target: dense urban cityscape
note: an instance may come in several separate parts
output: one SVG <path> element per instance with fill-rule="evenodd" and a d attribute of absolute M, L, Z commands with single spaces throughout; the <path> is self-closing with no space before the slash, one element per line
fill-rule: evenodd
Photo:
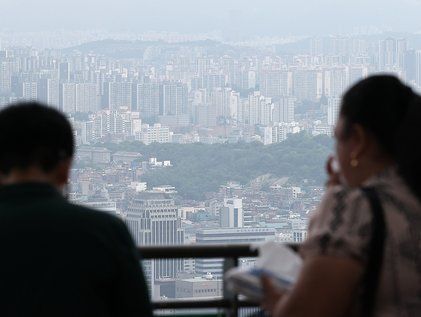
<path fill-rule="evenodd" d="M 166 40 L 152 35 L 141 40 L 100 40 L 64 48 L 38 48 L 16 45 L 0 39 L 0 107 L 23 100 L 39 100 L 66 113 L 73 125 L 78 148 L 71 178 L 70 200 L 117 215 L 125 221 L 138 245 L 164 245 L 236 243 L 254 243 L 272 240 L 287 242 L 301 242 L 306 236 L 308 220 L 324 192 L 324 161 L 333 150 L 332 132 L 337 119 L 342 94 L 349 86 L 370 74 L 382 72 L 392 73 L 421 92 L 421 36 L 410 34 L 403 36 L 383 34 L 351 36 L 332 36 L 304 38 L 268 44 L 250 45 L 223 42 L 198 36 L 187 39 L 181 36 L 166 34 Z M 212 298 L 222 295 L 222 260 L 191 259 L 144 262 L 144 268 L 153 298 Z"/>

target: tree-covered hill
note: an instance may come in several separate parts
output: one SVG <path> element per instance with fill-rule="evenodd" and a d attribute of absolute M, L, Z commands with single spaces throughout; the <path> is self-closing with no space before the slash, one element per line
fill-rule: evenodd
<path fill-rule="evenodd" d="M 146 158 L 156 157 L 160 160 L 171 160 L 173 167 L 169 168 L 153 170 L 147 173 L 143 178 L 150 186 L 168 184 L 175 186 L 181 195 L 186 198 L 201 199 L 205 193 L 218 190 L 219 186 L 229 181 L 236 181 L 242 184 L 246 184 L 257 177 L 266 174 L 271 174 L 275 177 L 288 177 L 296 183 L 307 179 L 310 184 L 322 184 L 325 178 L 324 165 L 327 156 L 332 150 L 332 139 L 326 136 L 311 137 L 305 133 L 291 135 L 287 140 L 281 143 L 265 146 L 259 143 L 219 144 L 208 145 L 199 143 L 182 145 L 178 144 L 154 144 L 146 146 L 138 142 L 115 144 L 102 144 L 113 151 L 133 151 L 142 153 Z"/>

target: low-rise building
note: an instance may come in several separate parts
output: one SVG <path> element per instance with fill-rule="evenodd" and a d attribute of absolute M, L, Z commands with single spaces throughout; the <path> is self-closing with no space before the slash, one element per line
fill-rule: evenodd
<path fill-rule="evenodd" d="M 209 274 L 204 277 L 199 277 L 186 279 L 176 280 L 175 287 L 175 298 L 213 298 L 222 296 L 223 285 L 223 281 L 219 279 L 214 279 L 212 275 Z"/>
<path fill-rule="evenodd" d="M 133 152 L 131 152 L 120 151 L 115 153 L 112 156 L 113 162 L 118 163 L 122 163 L 131 164 L 133 161 L 138 160 L 143 156 L 139 153 Z"/>
<path fill-rule="evenodd" d="M 101 147 L 79 147 L 76 154 L 77 159 L 84 161 L 88 161 L 95 164 L 109 164 L 111 161 L 111 151 L 105 148 Z"/>

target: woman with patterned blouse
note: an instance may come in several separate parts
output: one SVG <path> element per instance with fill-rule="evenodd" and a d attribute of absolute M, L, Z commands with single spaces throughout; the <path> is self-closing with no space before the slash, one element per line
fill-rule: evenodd
<path fill-rule="evenodd" d="M 421 102 L 419 96 L 393 76 L 379 75 L 362 80 L 344 94 L 338 121 L 335 129 L 336 147 L 336 157 L 339 164 L 338 172 L 333 170 L 329 161 L 327 189 L 319 208 L 312 216 L 307 239 L 299 249 L 305 263 L 295 286 L 288 292 L 279 291 L 267 278 L 262 279 L 266 295 L 262 306 L 273 316 L 279 317 L 312 316 L 367 316 L 362 307 L 364 302 L 363 291 L 370 253 L 370 244 L 373 234 L 373 206 L 364 190 L 368 187 L 374 189 L 383 211 L 385 234 L 375 294 L 370 315 L 383 317 L 396 316 L 421 316 L 421 145 Z"/>

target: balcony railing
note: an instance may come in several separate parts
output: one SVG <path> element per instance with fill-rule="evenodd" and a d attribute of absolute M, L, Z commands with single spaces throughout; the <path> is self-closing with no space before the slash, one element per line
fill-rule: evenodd
<path fill-rule="evenodd" d="M 148 246 L 139 248 L 139 252 L 142 258 L 146 260 L 161 259 L 212 258 L 224 258 L 223 273 L 232 268 L 238 266 L 240 258 L 254 257 L 258 257 L 258 250 L 250 245 L 240 244 L 238 245 L 200 245 L 178 246 Z M 227 289 L 224 282 L 222 299 L 206 300 L 173 300 L 157 301 L 152 303 L 153 309 L 158 310 L 191 309 L 199 309 L 216 308 L 225 310 L 225 316 L 233 317 L 237 317 L 240 308 L 251 307 L 258 307 L 256 303 L 245 300 L 240 300 L 237 294 L 233 293 Z M 292 249 L 297 250 L 297 244 L 289 244 Z"/>

